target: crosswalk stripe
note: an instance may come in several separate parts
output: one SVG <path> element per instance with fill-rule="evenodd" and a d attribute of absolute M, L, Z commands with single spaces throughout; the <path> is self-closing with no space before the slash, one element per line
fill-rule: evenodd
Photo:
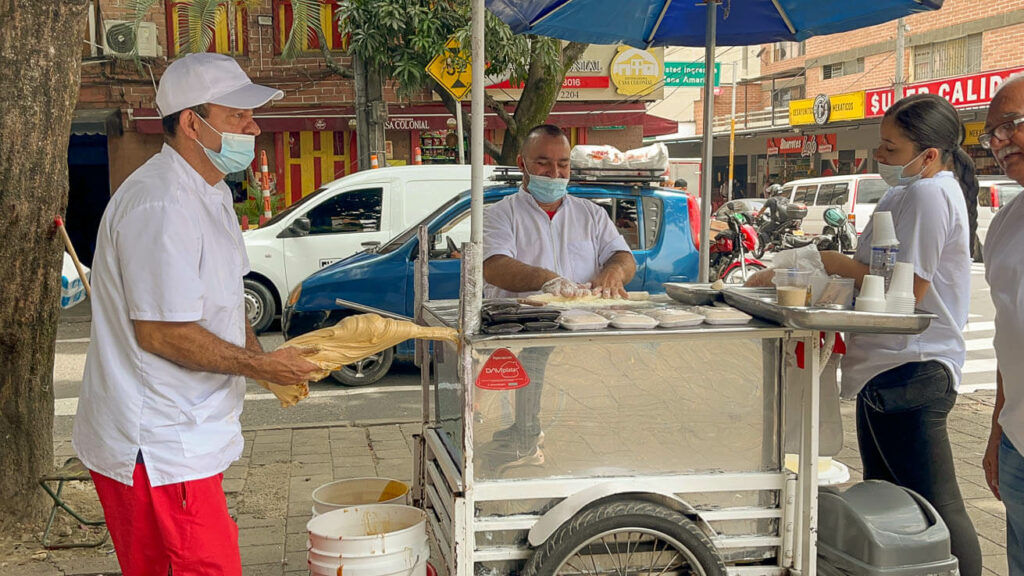
<path fill-rule="evenodd" d="M 965 333 L 985 331 L 994 330 L 994 321 L 970 321 L 966 326 L 963 331 Z"/>

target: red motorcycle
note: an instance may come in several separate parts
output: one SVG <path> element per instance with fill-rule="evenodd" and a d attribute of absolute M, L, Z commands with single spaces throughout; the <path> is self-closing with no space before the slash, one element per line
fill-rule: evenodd
<path fill-rule="evenodd" d="M 719 232 L 710 244 L 709 255 L 710 266 L 709 275 L 711 282 L 720 279 L 727 284 L 742 284 L 752 275 L 758 271 L 766 269 L 766 265 L 752 255 L 756 253 L 758 248 L 758 232 L 750 223 L 751 217 L 741 212 L 719 211 L 716 215 L 716 220 L 727 223 L 728 228 Z"/>

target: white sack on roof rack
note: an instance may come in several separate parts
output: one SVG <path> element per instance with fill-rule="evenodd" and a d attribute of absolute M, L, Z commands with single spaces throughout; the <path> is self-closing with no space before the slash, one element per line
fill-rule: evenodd
<path fill-rule="evenodd" d="M 570 155 L 571 167 L 578 170 L 583 169 L 600 169 L 667 170 L 669 158 L 666 146 L 662 143 L 656 143 L 645 147 L 629 150 L 624 153 L 612 146 L 606 145 L 578 145 L 573 148 Z"/>

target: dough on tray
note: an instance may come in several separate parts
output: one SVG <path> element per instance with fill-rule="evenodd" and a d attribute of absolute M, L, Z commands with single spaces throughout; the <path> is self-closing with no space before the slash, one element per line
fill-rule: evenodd
<path fill-rule="evenodd" d="M 387 349 L 409 339 L 441 340 L 458 343 L 458 332 L 452 328 L 420 326 L 411 322 L 385 318 L 375 314 L 361 314 L 347 317 L 334 326 L 313 331 L 288 341 L 277 349 L 288 347 L 306 348 L 315 350 L 307 359 L 322 369 L 312 375 L 312 381 L 318 381 L 326 377 L 333 371 Z M 308 384 L 299 386 L 284 386 L 268 382 L 258 382 L 277 396 L 283 407 L 291 406 L 308 395 Z"/>

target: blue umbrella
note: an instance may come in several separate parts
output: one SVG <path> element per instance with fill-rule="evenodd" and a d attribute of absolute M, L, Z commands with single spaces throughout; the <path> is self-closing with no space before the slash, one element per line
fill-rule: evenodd
<path fill-rule="evenodd" d="M 687 0 L 486 0 L 487 8 L 518 33 L 528 33 L 586 43 L 607 44 L 626 44 L 638 47 L 663 46 L 702 46 L 707 45 L 706 4 Z M 719 45 L 750 45 L 783 41 L 800 41 L 812 36 L 838 33 L 877 24 L 918 12 L 939 9 L 944 0 L 755 0 L 722 1 L 716 24 L 717 32 L 714 41 Z"/>
<path fill-rule="evenodd" d="M 944 0 L 706 0 L 702 3 L 688 0 L 485 0 L 487 8 L 518 33 L 527 33 L 586 43 L 605 44 L 624 44 L 644 48 L 652 46 L 705 46 L 707 69 L 711 69 L 716 45 L 749 45 L 786 41 L 800 41 L 812 36 L 837 33 L 882 23 L 914 13 L 940 9 Z M 706 283 L 708 274 L 708 228 L 710 212 L 711 169 L 705 169 L 702 176 L 701 209 L 700 281 Z M 705 76 L 704 127 L 712 126 L 714 94 L 708 90 Z M 710 167 L 712 155 L 711 139 L 706 134 L 704 140 L 703 167 Z"/>

